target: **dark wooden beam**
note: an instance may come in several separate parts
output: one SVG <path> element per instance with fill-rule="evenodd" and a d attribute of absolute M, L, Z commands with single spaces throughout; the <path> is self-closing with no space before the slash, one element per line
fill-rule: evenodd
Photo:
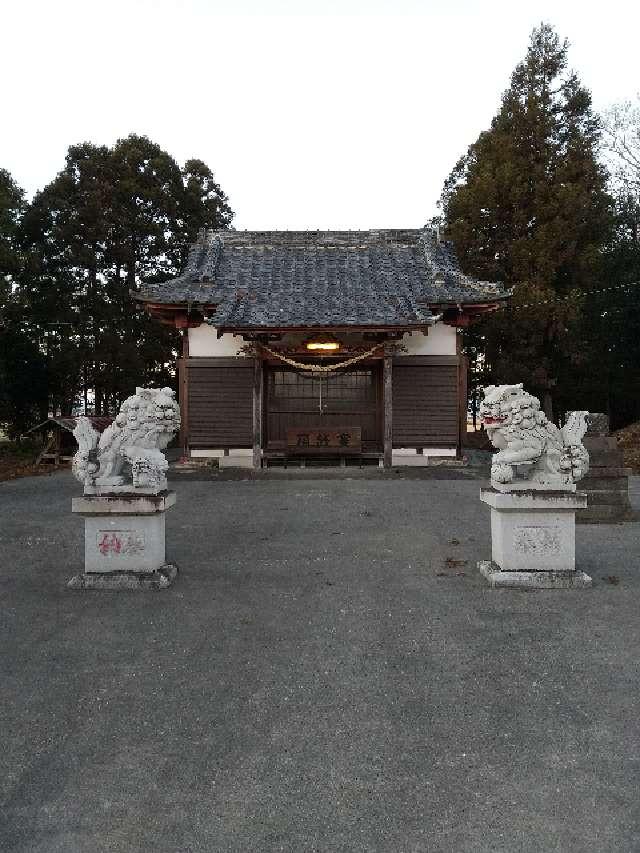
<path fill-rule="evenodd" d="M 309 334 L 323 332 L 339 333 L 358 332 L 368 332 L 385 333 L 386 337 L 399 338 L 403 333 L 413 331 L 424 331 L 429 329 L 432 324 L 428 323 L 423 323 L 414 325 L 396 326 L 347 325 L 321 326 L 306 326 L 262 327 L 222 326 L 218 327 L 222 334 L 231 333 L 241 335 L 249 340 L 279 334 L 304 333 Z"/>
<path fill-rule="evenodd" d="M 184 328 L 182 332 L 182 355 L 178 360 L 179 402 L 181 414 L 181 425 L 179 438 L 182 457 L 185 461 L 189 455 L 189 435 L 188 412 L 188 403 L 189 391 L 188 387 L 189 379 L 189 346 L 188 329 Z"/>
<path fill-rule="evenodd" d="M 480 303 L 453 305 L 439 305 L 431 304 L 429 307 L 434 314 L 442 314 L 442 322 L 446 325 L 452 326 L 458 328 L 466 328 L 479 319 L 481 315 L 506 307 L 506 302 L 497 302 L 495 303 Z"/>
<path fill-rule="evenodd" d="M 203 311 L 213 310 L 212 307 L 200 309 L 191 309 L 187 306 L 161 303 L 155 303 L 147 301 L 139 301 L 138 304 L 154 319 L 165 325 L 172 326 L 178 329 L 194 328 L 200 326 L 204 321 L 204 316 Z"/>
<path fill-rule="evenodd" d="M 467 360 L 462 350 L 462 335 L 457 332 L 456 339 L 456 347 L 458 359 L 458 429 L 457 456 L 461 458 L 463 451 L 463 444 L 466 438 L 467 426 Z"/>
<path fill-rule="evenodd" d="M 254 361 L 253 407 L 253 466 L 255 470 L 260 470 L 262 466 L 262 415 L 263 367 L 263 363 L 261 358 L 255 356 Z"/>
<path fill-rule="evenodd" d="M 392 467 L 392 437 L 393 419 L 392 396 L 392 354 L 388 352 L 384 355 L 383 366 L 383 465 L 386 470 Z"/>

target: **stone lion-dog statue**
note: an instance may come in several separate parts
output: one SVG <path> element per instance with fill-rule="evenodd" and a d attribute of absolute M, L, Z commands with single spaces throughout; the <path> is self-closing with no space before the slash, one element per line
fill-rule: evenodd
<path fill-rule="evenodd" d="M 511 385 L 488 386 L 484 388 L 484 399 L 480 408 L 480 415 L 490 441 L 498 450 L 492 458 L 491 477 L 492 485 L 502 491 L 521 489 L 575 490 L 575 483 L 585 476 L 589 467 L 589 455 L 582 442 L 587 426 L 587 411 L 568 412 L 566 424 L 561 429 L 548 420 L 541 408 L 539 400 L 523 389 L 523 383 Z"/>
<path fill-rule="evenodd" d="M 74 457 L 72 466 L 73 474 L 85 486 L 85 494 L 134 491 L 156 494 L 167 488 L 166 473 L 168 463 L 162 451 L 166 448 L 180 426 L 180 411 L 173 389 L 137 388 L 135 394 L 126 399 L 112 424 L 100 436 L 86 417 L 79 417 L 74 433 L 79 449 Z"/>

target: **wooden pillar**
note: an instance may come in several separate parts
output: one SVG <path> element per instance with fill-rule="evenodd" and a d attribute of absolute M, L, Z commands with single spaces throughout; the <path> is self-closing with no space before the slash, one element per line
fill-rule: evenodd
<path fill-rule="evenodd" d="M 456 347 L 458 359 L 458 392 L 457 396 L 458 402 L 458 431 L 457 456 L 461 458 L 463 451 L 463 444 L 466 438 L 467 428 L 467 372 L 468 366 L 467 359 L 462 350 L 462 336 L 460 331 L 456 332 Z"/>
<path fill-rule="evenodd" d="M 385 353 L 383 361 L 383 461 L 384 468 L 388 469 L 392 467 L 392 438 L 393 418 L 392 395 L 392 355 L 389 353 Z"/>
<path fill-rule="evenodd" d="M 263 378 L 263 362 L 261 358 L 256 356 L 254 360 L 253 408 L 253 469 L 260 470 L 262 466 L 262 408 Z"/>
<path fill-rule="evenodd" d="M 188 459 L 189 455 L 189 435 L 188 412 L 188 401 L 189 393 L 188 389 L 189 377 L 188 363 L 189 357 L 189 345 L 188 328 L 182 329 L 182 355 L 178 362 L 178 395 L 181 414 L 181 424 L 179 440 L 181 449 L 181 455 L 184 460 Z"/>

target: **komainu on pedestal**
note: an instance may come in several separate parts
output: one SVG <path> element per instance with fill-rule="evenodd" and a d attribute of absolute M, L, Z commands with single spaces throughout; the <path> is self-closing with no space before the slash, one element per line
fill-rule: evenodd
<path fill-rule="evenodd" d="M 126 399 L 114 421 L 101 435 L 95 431 L 87 418 L 79 418 L 74 433 L 79 449 L 74 458 L 72 468 L 74 475 L 84 486 L 85 494 L 114 493 L 132 491 L 153 495 L 167 488 L 166 473 L 168 464 L 163 452 L 180 426 L 180 411 L 171 388 L 155 389 L 136 388 L 136 394 Z"/>
<path fill-rule="evenodd" d="M 539 400 L 524 390 L 521 383 L 514 385 L 489 386 L 484 389 L 485 396 L 479 412 L 491 443 L 498 449 L 492 460 L 491 477 L 492 485 L 503 492 L 518 489 L 544 489 L 575 490 L 575 484 L 587 474 L 589 467 L 589 455 L 582 442 L 587 426 L 587 411 L 569 412 L 565 426 L 561 429 L 549 421 L 541 409 Z"/>
<path fill-rule="evenodd" d="M 136 394 L 126 399 L 112 425 L 101 435 L 94 430 L 87 418 L 79 418 L 74 434 L 80 446 L 71 466 L 75 476 L 84 486 L 84 496 L 72 500 L 72 511 L 85 518 L 85 573 L 75 577 L 68 583 L 71 588 L 118 589 L 163 588 L 169 586 L 177 576 L 177 568 L 165 560 L 165 511 L 175 503 L 175 493 L 167 489 L 166 471 L 168 464 L 163 452 L 180 426 L 180 411 L 172 389 L 136 388 Z"/>
<path fill-rule="evenodd" d="M 561 429 L 547 419 L 537 398 L 525 391 L 520 383 L 513 385 L 489 386 L 484 389 L 481 417 L 489 438 L 498 451 L 493 457 L 491 471 L 491 489 L 481 489 L 480 499 L 491 507 L 492 561 L 480 561 L 479 569 L 490 585 L 520 588 L 565 588 L 589 586 L 592 579 L 575 568 L 575 512 L 586 505 L 586 496 L 576 491 L 576 484 L 589 470 L 589 455 L 582 441 L 587 428 L 587 411 L 569 412 L 565 425 Z"/>

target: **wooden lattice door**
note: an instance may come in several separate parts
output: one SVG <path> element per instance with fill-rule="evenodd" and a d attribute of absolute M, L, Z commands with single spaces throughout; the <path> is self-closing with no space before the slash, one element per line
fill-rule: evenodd
<path fill-rule="evenodd" d="M 265 411 L 266 418 L 267 448 L 271 450 L 285 449 L 287 430 L 294 428 L 314 430 L 321 429 L 331 430 L 359 427 L 361 431 L 363 450 L 377 450 L 381 447 L 380 426 L 380 390 L 379 371 L 374 368 L 366 368 L 328 373 L 312 373 L 290 369 L 270 368 L 267 373 Z"/>

